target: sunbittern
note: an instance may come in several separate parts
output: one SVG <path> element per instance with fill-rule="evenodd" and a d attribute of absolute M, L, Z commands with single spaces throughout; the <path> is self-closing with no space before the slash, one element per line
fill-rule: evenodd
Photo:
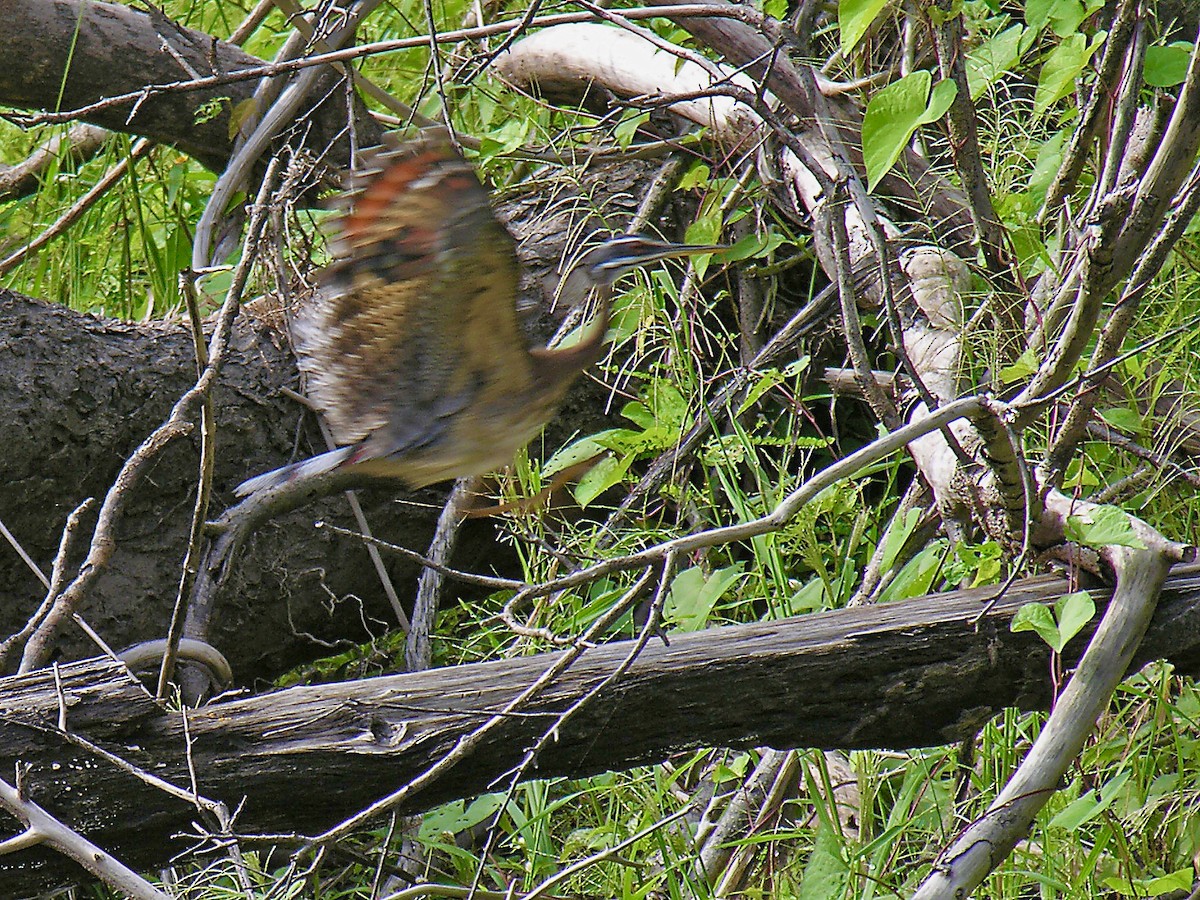
<path fill-rule="evenodd" d="M 632 234 L 612 239 L 586 252 L 562 281 L 559 298 L 574 305 L 595 294 L 599 307 L 576 344 L 563 349 L 529 348 L 520 329 L 516 307 L 519 272 L 514 241 L 493 214 L 484 188 L 443 129 L 427 129 L 413 140 L 368 152 L 336 222 L 332 247 L 336 260 L 324 271 L 317 303 L 296 325 L 297 352 L 313 399 L 328 421 L 340 449 L 251 478 L 236 489 L 239 496 L 338 470 L 400 479 L 412 488 L 503 467 L 551 418 L 577 374 L 600 357 L 614 281 L 633 269 L 654 260 L 722 249 L 674 244 Z"/>

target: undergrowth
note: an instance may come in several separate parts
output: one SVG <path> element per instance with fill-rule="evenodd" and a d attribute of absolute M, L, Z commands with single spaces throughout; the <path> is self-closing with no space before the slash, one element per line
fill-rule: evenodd
<path fill-rule="evenodd" d="M 613 319 L 613 362 L 599 370 L 613 412 L 611 428 L 519 459 L 497 484 L 501 501 L 536 495 L 564 460 L 599 454 L 602 460 L 574 486 L 572 499 L 547 513 L 509 515 L 501 525 L 531 583 L 559 574 L 564 557 L 577 562 L 634 550 L 676 535 L 762 516 L 812 472 L 875 436 L 855 401 L 833 400 L 819 382 L 820 366 L 842 363 L 816 338 L 752 380 L 735 402 L 714 408 L 709 401 L 739 362 L 732 275 L 713 263 L 703 273 L 656 270 L 625 283 Z M 529 781 L 512 791 L 445 804 L 414 826 L 432 881 L 523 893 L 607 848 L 621 849 L 553 884 L 552 896 L 705 898 L 713 892 L 698 870 L 695 822 L 709 797 L 736 793 L 760 754 L 716 749 L 676 756 L 664 764 L 579 780 Z M 1067 783 L 1041 813 L 1033 833 L 978 891 L 978 898 L 1153 896 L 1192 888 L 1200 855 L 1200 698 L 1194 685 L 1160 662 L 1125 681 Z M 847 753 L 845 784 L 820 751 L 798 751 L 797 792 L 735 845 L 754 849 L 742 896 L 864 899 L 908 896 L 928 871 L 933 855 L 994 798 L 1036 736 L 1043 716 L 1009 711 L 987 723 L 970 745 Z M 846 605 L 913 471 L 899 456 L 823 493 L 783 530 L 682 561 L 663 613 L 667 632 L 792 616 Z M 189 263 L 191 234 L 215 176 L 169 147 L 157 147 L 59 239 L 0 279 L 5 287 L 103 314 L 135 320 L 174 315 L 179 307 L 178 275 Z M 776 303 L 767 319 L 777 323 L 821 288 L 805 236 L 765 212 L 762 190 L 695 165 L 683 180 L 698 213 L 687 233 L 692 240 L 725 239 L 741 221 L 762 241 L 738 266 L 795 263 L 804 275 L 768 282 Z M 1010 103 L 983 117 L 998 202 L 1029 277 L 1044 263 L 1049 248 L 1033 237 L 1030 194 L 1045 190 L 1043 161 L 1058 148 L 1071 121 L 1036 120 L 1025 106 Z M 528 176 L 532 166 L 505 155 L 522 144 L 559 140 L 568 118 L 482 77 L 468 86 L 451 86 L 452 111 L 463 130 L 485 140 L 477 161 L 499 190 Z M 385 823 L 316 871 L 304 872 L 278 852 L 244 856 L 258 897 L 364 898 L 398 857 L 401 823 Z M 894 534 L 883 601 L 1002 578 L 995 546 L 954 546 L 939 538 L 907 557 Z M 450 665 L 551 649 L 534 638 L 516 638 L 495 618 L 509 596 L 462 599 L 450 587 L 434 644 L 437 664 Z M 94 159 L 49 170 L 36 195 L 0 206 L 5 255 L 36 234 L 130 152 L 131 139 L 117 134 Z M 1196 393 L 1195 333 L 1184 333 L 1124 363 L 1121 374 L 1154 396 Z M 626 590 L 630 580 L 618 575 L 519 611 L 524 624 L 560 635 L 577 634 Z M 672 446 L 697 415 L 712 416 L 715 436 L 614 530 L 604 523 L 651 459 Z M 1170 473 L 1153 472 L 1120 502 L 1177 540 L 1197 538 L 1196 504 Z M 1179 250 L 1148 300 L 1140 338 L 1166 333 L 1188 319 L 1197 287 L 1194 247 Z M 438 110 L 425 50 L 365 61 L 363 71 L 431 116 Z M 1069 472 L 1067 487 L 1087 496 L 1134 473 L 1140 464 L 1106 440 L 1092 440 Z M 1116 432 L 1165 452 L 1183 437 L 1142 419 L 1136 397 L 1114 396 L 1100 415 Z M 365 672 L 394 671 L 404 642 L 392 634 L 327 666 L 317 677 L 334 677 L 370 657 Z M 177 875 L 188 897 L 248 896 L 223 862 Z M 422 5 L 405 3 L 371 17 L 362 41 L 410 35 L 424 27 Z M 187 24 L 227 35 L 235 24 L 224 4 L 180 2 L 166 9 Z M 11 164 L 50 136 L 50 128 L 26 134 L 5 123 L 0 126 L 0 157 Z M 246 49 L 269 58 L 281 41 L 283 22 L 276 12 Z M 985 333 L 972 336 L 981 373 L 991 355 Z M 443 28 L 459 25 L 467 4 L 445 7 Z M 630 636 L 636 627 L 628 615 L 609 636 Z M 465 838 L 492 824 L 492 844 Z"/>

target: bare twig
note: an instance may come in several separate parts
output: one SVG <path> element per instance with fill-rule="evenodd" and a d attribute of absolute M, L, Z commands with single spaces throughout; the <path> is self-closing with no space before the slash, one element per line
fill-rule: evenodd
<path fill-rule="evenodd" d="M 155 888 L 118 860 L 57 819 L 25 796 L 23 792 L 6 781 L 0 779 L 0 805 L 23 823 L 25 830 L 19 835 L 0 842 L 0 854 L 6 854 L 42 843 L 71 858 L 108 885 L 138 900 L 171 900 L 169 895 Z"/>
<path fill-rule="evenodd" d="M 1107 551 L 1118 575 L 1117 585 L 1099 628 L 1028 755 L 983 816 L 969 825 L 939 857 L 931 873 L 914 896 L 915 900 L 966 897 L 1009 853 L 1019 840 L 1025 838 L 1035 816 L 1058 787 L 1061 779 L 1080 750 L 1125 672 L 1147 626 L 1169 566 L 1161 552 L 1108 547 Z"/>
<path fill-rule="evenodd" d="M 130 150 L 129 155 L 108 170 L 100 180 L 39 235 L 0 261 L 0 275 L 6 274 L 35 252 L 63 233 L 81 217 L 89 208 L 127 173 L 131 165 L 147 153 L 155 144 L 144 138 L 136 141 Z"/>
<path fill-rule="evenodd" d="M 437 566 L 426 566 L 421 569 L 411 623 L 406 642 L 406 669 L 411 672 L 422 671 L 429 667 L 432 655 L 430 636 L 436 619 L 444 576 L 442 568 L 449 560 L 457 541 L 464 518 L 463 511 L 471 496 L 475 495 L 480 483 L 478 476 L 457 480 L 449 494 L 437 522 L 427 555 L 428 559 Z"/>
<path fill-rule="evenodd" d="M 104 128 L 84 123 L 73 124 L 65 135 L 56 135 L 32 151 L 26 159 L 12 166 L 0 166 L 0 202 L 26 196 L 36 191 L 41 178 L 51 167 L 67 158 L 90 159 L 103 145 L 111 133 Z"/>
<path fill-rule="evenodd" d="M 187 549 L 182 567 L 179 586 L 167 635 L 167 649 L 163 656 L 156 693 L 160 699 L 165 698 L 174 672 L 175 657 L 183 628 L 183 612 L 196 576 L 211 493 L 216 439 L 215 418 L 211 390 L 221 366 L 226 338 L 221 335 L 221 328 L 227 333 L 239 313 L 242 293 L 257 256 L 257 244 L 265 224 L 269 193 L 274 185 L 278 162 L 276 157 L 270 163 L 254 203 L 243 252 L 232 277 L 230 287 L 218 316 L 218 333 L 214 335 L 211 347 L 206 347 L 192 283 L 186 284 L 183 292 L 188 301 L 196 359 L 198 397 L 201 421 L 201 442 L 197 494 L 190 527 Z M 213 376 L 204 378 L 211 371 Z"/>

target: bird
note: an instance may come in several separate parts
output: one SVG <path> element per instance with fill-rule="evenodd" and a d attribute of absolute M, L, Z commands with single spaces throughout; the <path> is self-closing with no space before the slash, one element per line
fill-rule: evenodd
<path fill-rule="evenodd" d="M 338 449 L 250 478 L 235 489 L 238 496 L 254 495 L 335 472 L 398 480 L 415 489 L 446 480 L 493 471 L 509 463 L 555 413 L 576 376 L 602 356 L 614 283 L 635 268 L 661 259 L 719 251 L 723 246 L 677 244 L 638 234 L 621 235 L 598 244 L 580 257 L 560 283 L 559 301 L 578 305 L 594 295 L 598 306 L 575 344 L 563 348 L 529 347 L 520 327 L 516 303 L 520 273 L 514 240 L 493 213 L 486 189 L 443 128 L 426 128 L 407 140 L 396 139 L 364 153 L 333 218 L 330 264 L 322 271 L 314 304 L 292 326 L 299 366 L 307 376 L 310 399 L 325 417 Z"/>

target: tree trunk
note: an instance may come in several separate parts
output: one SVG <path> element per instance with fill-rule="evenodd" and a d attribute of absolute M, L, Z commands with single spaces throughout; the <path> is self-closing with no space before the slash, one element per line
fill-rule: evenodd
<path fill-rule="evenodd" d="M 87 497 L 103 498 L 123 460 L 166 415 L 172 404 L 196 379 L 191 335 L 181 322 L 130 324 L 83 315 L 5 291 L 0 293 L 0 430 L 6 446 L 0 456 L 0 518 L 44 572 L 49 572 L 67 514 Z M 318 652 L 329 653 L 316 639 L 365 641 L 390 618 L 363 548 L 310 525 L 325 517 L 349 527 L 352 522 L 344 499 L 333 498 L 263 526 L 235 566 L 234 580 L 223 599 L 214 640 L 233 663 L 240 678 L 268 677 Z M 82 613 L 114 648 L 164 635 L 176 592 L 187 536 L 198 466 L 196 441 L 188 438 L 169 447 L 137 490 L 120 532 L 117 554 Z M 282 386 L 296 387 L 296 367 L 278 332 L 247 314 L 238 322 L 230 357 L 217 391 L 218 445 L 215 479 L 216 513 L 241 479 L 317 449 L 310 416 L 279 392 Z M 364 493 L 368 519 L 380 536 L 422 549 L 427 544 L 440 495 L 433 491 L 418 494 L 416 503 L 396 504 L 394 491 Z M 46 592 L 29 568 L 5 545 L 0 561 L 0 635 L 18 631 Z M 97 649 L 77 630 L 62 636 L 61 649 L 69 658 L 94 655 Z M 390 559 L 392 576 L 405 585 L 415 579 L 415 566 Z M 72 561 L 78 566 L 90 532 L 84 527 Z M 322 580 L 337 597 L 353 597 L 330 608 Z"/>
<path fill-rule="evenodd" d="M 251 98 L 260 79 L 250 78 L 197 89 L 142 92 L 150 85 L 164 85 L 260 67 L 266 62 L 208 34 L 179 26 L 153 9 L 145 13 L 125 6 L 79 0 L 0 0 L 0 17 L 10 26 L 0 30 L 0 104 L 31 110 L 76 110 L 106 98 L 129 94 L 129 99 L 83 114 L 79 119 L 110 129 L 139 135 L 178 147 L 215 171 L 223 168 L 233 149 L 232 118 L 246 113 L 239 105 Z M 306 146 L 333 166 L 344 167 L 350 163 L 345 90 L 331 90 L 342 75 L 333 69 L 312 96 L 320 100 L 306 117 L 313 127 L 303 138 Z M 378 143 L 380 128 L 356 100 L 354 128 L 361 147 Z"/>

